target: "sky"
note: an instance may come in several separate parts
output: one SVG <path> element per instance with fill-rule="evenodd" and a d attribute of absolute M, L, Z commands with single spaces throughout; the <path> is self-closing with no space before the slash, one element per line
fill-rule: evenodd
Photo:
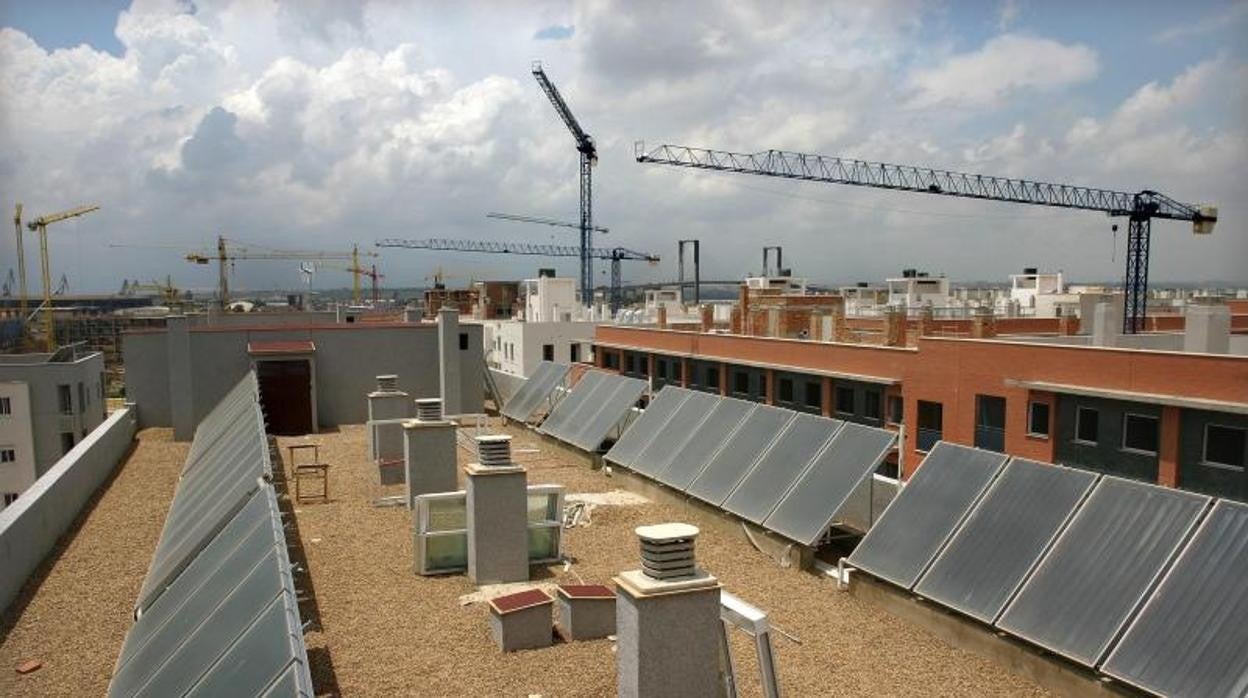
<path fill-rule="evenodd" d="M 53 278 L 65 274 L 72 292 L 113 291 L 126 279 L 172 278 L 182 288 L 211 289 L 217 270 L 183 261 L 222 235 L 250 248 L 345 251 L 355 244 L 374 252 L 386 286 L 423 285 L 440 265 L 452 286 L 474 279 L 532 277 L 539 266 L 576 276 L 576 260 L 373 248 L 377 238 L 445 238 L 575 244 L 577 231 L 486 219 L 492 210 L 575 221 L 578 216 L 577 154 L 571 137 L 530 74 L 531 61 L 539 59 L 600 151 L 594 178 L 594 221 L 612 231 L 595 243 L 659 254 L 659 265 L 625 264 L 626 281 L 674 280 L 677 239 L 701 239 L 702 278 L 737 278 L 760 269 L 763 245 L 781 245 L 793 274 L 826 283 L 877 281 L 911 267 L 961 280 L 1002 280 L 1028 266 L 1061 271 L 1076 282 L 1121 280 L 1126 230 L 1102 214 L 637 164 L 636 141 L 750 152 L 780 149 L 1122 190 L 1154 189 L 1186 203 L 1217 205 L 1220 219 L 1213 235 L 1196 237 L 1183 222 L 1154 221 L 1150 277 L 1155 283 L 1248 282 L 1248 2 L 1138 2 L 1129 13 L 1112 3 L 1025 0 L 924 2 L 920 0 L 659 3 L 646 1 L 405 3 L 322 0 L 6 0 L 0 4 L 0 208 L 23 202 L 27 219 L 87 202 L 101 210 L 48 229 Z M 300 288 L 298 261 L 239 262 L 232 271 L 235 288 Z M 312 278 L 317 288 L 346 286 L 350 275 L 326 263 Z M 0 235 L 0 278 L 16 266 L 13 235 Z M 29 243 L 27 268 L 36 287 L 38 260 Z M 594 273 L 605 284 L 608 265 L 599 262 Z"/>

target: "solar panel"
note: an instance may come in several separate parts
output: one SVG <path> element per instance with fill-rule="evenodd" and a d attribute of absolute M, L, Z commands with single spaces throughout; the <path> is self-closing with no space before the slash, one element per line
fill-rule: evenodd
<path fill-rule="evenodd" d="M 730 495 L 740 481 L 795 415 L 791 411 L 763 405 L 758 405 L 707 465 L 687 491 L 693 496 L 718 506 Z"/>
<path fill-rule="evenodd" d="M 724 502 L 723 508 L 753 523 L 762 523 L 772 511 L 797 478 L 843 424 L 841 421 L 804 414 L 797 414 L 768 450 L 761 457 Z"/>
<path fill-rule="evenodd" d="M 634 469 L 653 478 L 658 474 L 667 470 L 679 450 L 690 438 L 704 438 L 698 433 L 698 427 L 708 416 L 720 400 L 718 396 L 697 392 L 689 395 L 676 413 L 670 417 L 657 436 L 638 458 Z"/>
<path fill-rule="evenodd" d="M 709 415 L 698 427 L 695 436 L 674 452 L 670 463 L 666 469 L 655 474 L 657 480 L 684 492 L 702 472 L 707 463 L 712 459 L 753 411 L 757 404 L 733 398 L 721 398 Z"/>
<path fill-rule="evenodd" d="M 848 562 L 855 567 L 907 589 L 912 587 L 1004 464 L 1007 456 L 941 441 L 935 445 L 914 474 L 849 557 Z"/>
<path fill-rule="evenodd" d="M 589 389 L 578 398 L 576 409 L 550 429 L 547 433 L 565 442 L 571 442 L 573 438 L 609 399 L 620 386 L 619 377 L 613 374 L 605 374 L 594 383 Z"/>
<path fill-rule="evenodd" d="M 570 365 L 544 361 L 538 365 L 530 377 L 505 404 L 500 413 L 514 421 L 526 422 L 542 402 L 563 379 L 570 369 Z"/>
<path fill-rule="evenodd" d="M 889 431 L 847 422 L 800 477 L 764 522 L 764 527 L 805 545 L 814 545 L 833 522 L 846 502 L 858 486 L 874 472 L 896 441 L 896 434 Z"/>
<path fill-rule="evenodd" d="M 915 588 L 915 592 L 987 623 L 994 621 L 1077 508 L 1096 481 L 1096 474 L 1014 458 L 1005 468 Z"/>
<path fill-rule="evenodd" d="M 633 421 L 604 457 L 607 461 L 631 468 L 636 458 L 653 440 L 669 419 L 692 392 L 672 386 L 666 386 L 659 390 L 639 417 Z"/>
<path fill-rule="evenodd" d="M 109 696 L 160 695 L 257 695 L 279 679 L 294 687 L 282 695 L 312 695 L 312 687 L 276 499 L 271 488 L 266 487 L 252 496 L 248 503 L 138 620 L 129 632 L 109 688 Z"/>
<path fill-rule="evenodd" d="M 636 404 L 648 386 L 646 382 L 632 378 L 619 376 L 615 379 L 616 386 L 609 396 L 605 397 L 600 408 L 589 418 L 585 420 L 583 427 L 570 435 L 570 441 L 584 451 L 596 452 L 610 432 L 628 413 Z"/>
<path fill-rule="evenodd" d="M 1089 667 L 1097 665 L 1112 642 L 1192 530 L 1211 498 L 1113 477 L 1104 476 L 998 621 L 997 627 Z"/>
<path fill-rule="evenodd" d="M 1224 500 L 1217 502 L 1179 558 L 1105 662 L 1102 671 L 1136 687 L 1163 696 L 1242 696 L 1248 693 L 1248 573 L 1248 505 Z"/>
<path fill-rule="evenodd" d="M 193 469 L 180 479 L 154 555 L 135 607 L 139 610 L 147 608 L 163 589 L 211 539 L 245 503 L 247 499 L 271 473 L 267 442 L 258 405 L 254 405 L 252 419 L 243 421 L 219 438 L 217 447 L 204 453 Z"/>
<path fill-rule="evenodd" d="M 585 404 L 588 397 L 609 374 L 598 371 L 587 371 L 565 396 L 552 409 L 538 430 L 543 433 L 552 433 L 562 429 L 563 425 Z"/>

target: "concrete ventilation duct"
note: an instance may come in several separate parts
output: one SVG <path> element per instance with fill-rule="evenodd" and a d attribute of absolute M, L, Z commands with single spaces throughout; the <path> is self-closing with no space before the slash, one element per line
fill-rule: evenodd
<path fill-rule="evenodd" d="M 634 530 L 639 537 L 642 563 L 642 572 L 648 577 L 659 580 L 670 580 L 696 576 L 696 563 L 694 551 L 696 537 L 700 530 L 695 526 L 683 523 L 666 523 L 639 527 Z"/>
<path fill-rule="evenodd" d="M 509 467 L 514 465 L 511 458 L 510 435 L 489 435 L 475 437 L 478 454 L 478 462 L 483 467 Z"/>
<path fill-rule="evenodd" d="M 416 409 L 416 416 L 418 420 L 428 422 L 442 421 L 442 401 L 438 398 L 415 399 Z"/>
<path fill-rule="evenodd" d="M 377 385 L 377 392 L 398 392 L 398 379 L 397 375 L 376 375 Z"/>

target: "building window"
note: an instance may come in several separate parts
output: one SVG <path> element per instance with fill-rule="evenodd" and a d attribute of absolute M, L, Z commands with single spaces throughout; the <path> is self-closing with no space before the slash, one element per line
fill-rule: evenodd
<path fill-rule="evenodd" d="M 0 415 L 5 415 L 3 416 L 11 415 L 11 399 L 8 397 L 0 397 Z"/>
<path fill-rule="evenodd" d="M 1076 441 L 1093 445 L 1097 443 L 1099 436 L 1099 414 L 1097 410 L 1085 407 L 1078 407 L 1076 413 Z"/>
<path fill-rule="evenodd" d="M 917 448 L 921 451 L 928 451 L 942 438 L 943 418 L 943 407 L 941 403 L 929 402 L 920 400 L 917 404 L 918 410 Z"/>
<path fill-rule="evenodd" d="M 1003 397 L 988 395 L 976 395 L 976 416 L 975 447 L 1000 452 L 1004 452 L 1004 441 L 1006 402 Z"/>
<path fill-rule="evenodd" d="M 812 410 L 822 410 L 822 382 L 810 381 L 805 382 L 805 405 Z"/>
<path fill-rule="evenodd" d="M 603 358 L 603 364 L 605 368 L 616 370 L 620 370 L 619 354 L 613 351 L 600 351 Z"/>
<path fill-rule="evenodd" d="M 1126 450 L 1154 455 L 1157 453 L 1159 440 L 1159 420 L 1155 417 L 1129 413 L 1124 415 L 1122 448 Z"/>
<path fill-rule="evenodd" d="M 1241 470 L 1248 466 L 1248 429 L 1212 424 L 1206 424 L 1204 437 L 1203 460 L 1206 464 L 1236 468 Z"/>
<path fill-rule="evenodd" d="M 64 415 L 73 415 L 73 410 L 72 393 L 70 385 L 66 384 L 62 384 L 58 386 L 58 403 L 60 413 Z"/>
<path fill-rule="evenodd" d="M 569 357 L 571 362 L 576 363 L 580 362 L 580 345 L 576 343 L 569 344 Z"/>
<path fill-rule="evenodd" d="M 458 337 L 459 347 L 460 351 L 466 351 L 469 347 L 469 338 L 467 333 L 459 333 Z"/>
<path fill-rule="evenodd" d="M 542 350 L 543 354 L 543 361 L 554 361 L 554 344 L 543 344 Z"/>
<path fill-rule="evenodd" d="M 73 432 L 62 432 L 60 435 L 61 439 L 62 455 L 66 454 L 75 446 L 75 436 Z"/>
<path fill-rule="evenodd" d="M 779 400 L 782 402 L 791 403 L 794 399 L 794 388 L 793 381 L 791 378 L 783 377 L 779 380 L 778 394 L 779 392 Z"/>
<path fill-rule="evenodd" d="M 704 386 L 718 389 L 720 384 L 719 371 L 718 367 L 712 367 L 706 367 L 705 380 Z"/>
<path fill-rule="evenodd" d="M 748 394 L 750 391 L 750 385 L 749 374 L 744 371 L 736 371 L 733 373 L 734 385 L 734 392 L 744 394 Z"/>
<path fill-rule="evenodd" d="M 0 463 L 12 463 L 16 461 L 16 452 L 14 448 L 10 447 L 0 448 Z"/>
<path fill-rule="evenodd" d="M 1028 434 L 1032 436 L 1048 436 L 1050 433 L 1050 404 L 1043 402 L 1030 402 L 1028 416 Z"/>
<path fill-rule="evenodd" d="M 10 505 L 15 502 L 20 493 L 6 492 L 3 495 L 3 503 L 5 507 Z"/>
<path fill-rule="evenodd" d="M 837 413 L 849 415 L 855 414 L 855 390 L 851 387 L 836 387 L 835 394 L 835 404 Z"/>
<path fill-rule="evenodd" d="M 624 371 L 627 373 L 635 373 L 635 357 L 631 354 L 624 354 Z"/>
<path fill-rule="evenodd" d="M 904 417 L 904 401 L 902 396 L 896 395 L 888 396 L 888 422 L 895 424 L 902 424 Z"/>
<path fill-rule="evenodd" d="M 877 420 L 881 418 L 880 392 L 873 390 L 869 390 L 864 393 L 864 401 L 863 416 L 867 418 Z"/>
<path fill-rule="evenodd" d="M 86 404 L 86 393 L 84 385 L 81 381 L 77 383 L 78 412 L 85 412 Z"/>

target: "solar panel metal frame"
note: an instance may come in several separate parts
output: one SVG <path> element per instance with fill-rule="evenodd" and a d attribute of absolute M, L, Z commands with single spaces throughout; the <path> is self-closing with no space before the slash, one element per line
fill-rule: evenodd
<path fill-rule="evenodd" d="M 639 454 L 633 470 L 654 479 L 662 472 L 666 471 L 679 451 L 689 440 L 698 436 L 697 431 L 720 401 L 717 396 L 689 390 L 690 393 L 677 411 L 668 418 L 649 445 Z"/>
<path fill-rule="evenodd" d="M 763 405 L 757 405 L 706 465 L 686 491 L 693 496 L 716 506 L 721 506 L 794 418 L 796 413 L 780 408 Z M 760 434 L 756 433 L 760 427 L 767 430 Z M 739 447 L 738 440 L 747 442 Z M 760 424 L 765 420 L 771 423 Z"/>
<path fill-rule="evenodd" d="M 541 433 L 553 435 L 552 431 L 559 429 L 581 405 L 608 374 L 598 371 L 591 370 L 584 373 L 579 380 L 564 397 L 556 403 L 537 430 Z"/>
<path fill-rule="evenodd" d="M 518 422 L 527 422 L 540 405 L 542 400 L 547 398 L 557 385 L 564 379 L 571 367 L 567 364 L 544 361 L 539 364 L 534 373 L 506 403 L 499 413 Z"/>
<path fill-rule="evenodd" d="M 757 408 L 757 404 L 734 398 L 720 398 L 716 406 L 698 428 L 698 438 L 689 440 L 676 453 L 669 467 L 654 476 L 657 480 L 680 491 L 687 491 L 724 446 Z"/>
<path fill-rule="evenodd" d="M 932 563 L 914 588 L 915 593 L 988 624 L 995 621 L 1060 534 L 1097 482 L 1096 473 L 1016 458 L 1009 462 Z"/>
<path fill-rule="evenodd" d="M 633 421 L 605 455 L 603 460 L 632 469 L 635 460 L 656 437 L 668 420 L 693 391 L 666 385 L 655 394 L 637 419 Z"/>
<path fill-rule="evenodd" d="M 763 527 L 804 545 L 813 546 L 834 521 L 857 487 L 873 474 L 896 443 L 897 435 L 890 431 L 853 423 L 845 423 L 822 452 L 813 459 L 763 523 Z M 852 467 L 852 463 L 860 463 L 860 467 L 844 472 Z M 830 475 L 839 479 L 836 483 L 829 480 Z M 851 465 L 844 465 L 848 453 Z M 855 452 L 864 456 L 860 458 L 852 457 Z"/>
<path fill-rule="evenodd" d="M 568 413 L 553 427 L 545 433 L 570 444 L 574 436 L 583 429 L 588 421 L 601 410 L 605 403 L 620 386 L 619 377 L 613 374 L 603 374 L 582 396 L 575 405 L 575 409 Z"/>
<path fill-rule="evenodd" d="M 1193 532 L 1212 498 L 1207 496 L 1104 475 L 994 625 L 1000 629 L 1087 667 L 1096 667 Z M 1175 509 L 1167 547 L 1156 541 L 1141 553 L 1138 545 L 1131 550 L 1134 539 L 1126 535 L 1139 520 L 1124 521 L 1115 515 L 1128 497 L 1139 497 L 1140 501 L 1125 505 L 1130 514 L 1154 517 L 1144 521 L 1157 537 L 1161 536 L 1158 499 L 1173 500 Z M 1051 629 L 1059 625 L 1063 636 L 1058 637 L 1034 626 L 1039 618 Z M 1072 647 L 1081 631 L 1084 637 L 1083 648 Z M 1114 617 L 1105 618 L 1115 610 L 1108 607 L 1111 602 L 1119 606 Z M 1089 556 L 1083 565 L 1077 563 L 1080 555 Z M 1098 639 L 1089 636 L 1097 629 L 1102 629 Z M 1134 591 L 1122 589 L 1127 583 L 1135 587 Z"/>
<path fill-rule="evenodd" d="M 1219 499 L 1104 662 L 1101 671 L 1129 685 L 1161 696 L 1205 696 L 1243 694 L 1248 684 L 1248 624 L 1244 621 L 1248 606 L 1248 524 L 1248 504 Z"/>
<path fill-rule="evenodd" d="M 940 441 L 931 450 L 923 462 L 847 559 L 850 565 L 906 589 L 912 588 L 954 533 L 1005 464 L 1006 455 Z M 963 473 L 950 474 L 945 471 L 958 467 Z M 915 522 L 916 518 L 928 520 Z"/>
<path fill-rule="evenodd" d="M 797 412 L 784 430 L 757 460 L 724 501 L 722 508 L 752 523 L 762 524 L 816 457 L 820 455 L 844 425 L 843 421 Z"/>
<path fill-rule="evenodd" d="M 571 435 L 571 443 L 585 451 L 596 452 L 613 428 L 621 422 L 636 404 L 648 387 L 647 383 L 638 379 L 620 376 L 617 380 L 616 388 L 603 400 L 603 404 L 591 417 L 586 420 L 581 428 Z"/>

